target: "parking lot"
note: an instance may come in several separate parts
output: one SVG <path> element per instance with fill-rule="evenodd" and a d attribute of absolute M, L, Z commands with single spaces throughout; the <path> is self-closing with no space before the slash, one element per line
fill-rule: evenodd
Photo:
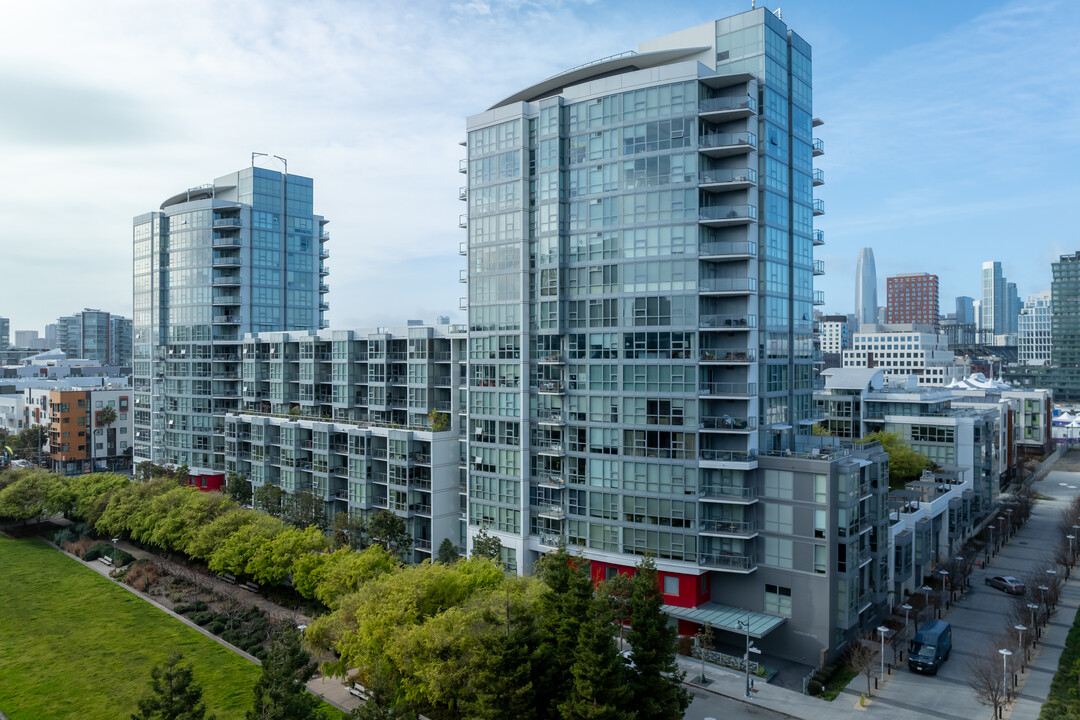
<path fill-rule="evenodd" d="M 975 570 L 971 578 L 971 589 L 943 617 L 953 626 L 953 648 L 949 659 L 935 676 L 919 675 L 904 668 L 894 669 L 868 709 L 874 714 L 889 715 L 888 709 L 930 713 L 936 717 L 963 720 L 986 715 L 988 708 L 979 704 L 966 679 L 967 664 L 974 655 L 987 649 L 992 638 L 1004 632 L 1014 600 L 1004 592 L 984 584 L 985 578 L 997 575 L 1011 575 L 1023 579 L 1035 565 L 1052 562 L 1054 549 L 1060 540 L 1057 526 L 1060 512 L 1078 491 L 1075 486 L 1080 486 L 1080 473 L 1055 471 L 1034 486 L 1035 492 L 1054 499 L 1037 501 L 1028 523 L 1016 533 L 987 567 Z M 1075 614 L 1080 592 L 1074 579 L 1063 590 L 1057 612 L 1051 619 L 1052 634 L 1038 648 L 1029 672 L 1024 673 L 1020 699 L 1013 710 L 1012 718 L 1035 718 L 1048 690 L 1064 638 Z M 865 678 L 856 678 L 845 692 L 856 697 L 865 687 Z"/>

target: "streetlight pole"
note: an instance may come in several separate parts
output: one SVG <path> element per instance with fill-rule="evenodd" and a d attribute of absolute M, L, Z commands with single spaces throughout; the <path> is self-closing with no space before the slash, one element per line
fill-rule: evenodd
<path fill-rule="evenodd" d="M 989 562 L 991 552 L 994 545 L 993 536 L 993 532 L 996 527 L 992 524 L 988 524 L 987 527 L 989 531 L 989 542 L 987 547 L 986 558 L 986 562 Z"/>
<path fill-rule="evenodd" d="M 945 589 L 947 584 L 949 580 L 949 571 L 944 569 L 943 569 L 938 572 L 941 577 L 942 586 L 941 587 L 942 596 L 944 596 Z M 940 607 L 938 611 L 938 615 L 940 618 Z"/>
<path fill-rule="evenodd" d="M 1008 528 L 1005 524 L 1005 518 L 999 515 L 997 519 L 1000 525 L 1002 531 L 999 535 L 1002 546 L 1006 542 L 1006 538 L 1008 530 Z"/>
<path fill-rule="evenodd" d="M 885 637 L 889 630 L 886 626 L 878 626 L 877 629 L 880 635 L 880 669 L 879 676 L 883 684 L 884 674 L 884 643 Z"/>
<path fill-rule="evenodd" d="M 1065 535 L 1069 542 L 1069 563 L 1066 567 L 1066 578 L 1068 578 L 1072 564 L 1073 558 L 1073 541 L 1075 540 L 1076 536 L 1072 534 Z"/>
<path fill-rule="evenodd" d="M 905 614 L 905 631 L 908 626 L 908 622 L 909 614 L 910 610 L 914 608 L 910 605 L 906 603 L 899 607 L 904 610 Z"/>
<path fill-rule="evenodd" d="M 1033 646 L 1037 644 L 1038 636 L 1038 629 L 1035 622 L 1035 614 L 1039 607 L 1039 605 L 1032 603 L 1028 603 L 1026 607 L 1030 610 L 1031 616 L 1031 625 L 1032 629 L 1035 634 L 1032 636 Z"/>
<path fill-rule="evenodd" d="M 1007 668 L 1008 657 L 1011 656 L 1012 652 L 1006 649 L 998 649 L 1003 658 L 1003 693 L 1002 704 L 1004 705 L 1008 696 L 1008 688 L 1007 677 L 1008 673 Z"/>
<path fill-rule="evenodd" d="M 1013 509 L 1008 507 L 1005 511 L 1008 519 L 1008 533 L 1010 538 L 1014 531 L 1014 527 L 1012 523 L 1012 517 Z"/>
<path fill-rule="evenodd" d="M 760 650 L 751 646 L 750 633 L 750 616 L 748 613 L 746 621 L 737 621 L 738 629 L 745 631 L 745 642 L 746 652 L 744 656 L 745 670 L 745 698 L 751 698 L 750 663 L 750 656 L 751 652 L 760 653 Z"/>
<path fill-rule="evenodd" d="M 966 576 L 964 565 L 964 556 L 955 556 L 954 559 L 956 563 L 955 571 L 961 575 L 962 581 Z M 963 591 L 963 587 L 961 587 L 961 591 Z M 962 582 L 961 585 L 966 584 Z M 955 585 L 953 589 L 955 590 Z"/>
<path fill-rule="evenodd" d="M 112 558 L 113 562 L 114 567 L 116 563 L 116 545 L 119 539 L 120 538 L 112 538 L 113 550 L 113 556 Z"/>
<path fill-rule="evenodd" d="M 924 595 L 924 608 L 929 609 L 929 595 L 932 590 L 931 586 L 925 585 L 920 588 Z"/>
<path fill-rule="evenodd" d="M 1052 583 L 1056 591 L 1057 587 L 1057 571 L 1054 569 L 1049 569 L 1045 572 L 1050 576 L 1050 583 Z M 1048 608 L 1052 607 L 1048 602 Z M 1053 605 L 1056 606 L 1056 601 Z M 1047 589 L 1050 590 L 1049 586 Z"/>
<path fill-rule="evenodd" d="M 1026 648 L 1023 643 L 1023 632 L 1028 628 L 1019 624 L 1013 627 L 1018 631 L 1019 637 L 1019 651 L 1022 656 L 1022 662 L 1021 673 L 1024 669 L 1023 663 L 1026 662 L 1027 656 Z"/>

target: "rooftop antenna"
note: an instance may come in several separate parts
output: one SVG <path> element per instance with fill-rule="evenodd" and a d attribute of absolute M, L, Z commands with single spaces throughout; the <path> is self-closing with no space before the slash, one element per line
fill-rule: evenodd
<path fill-rule="evenodd" d="M 287 159 L 280 156 L 259 152 L 251 152 L 251 165 L 254 169 L 255 157 L 270 157 L 281 161 L 284 167 L 284 172 L 287 176 Z"/>
<path fill-rule="evenodd" d="M 775 12 L 773 13 L 777 18 L 782 20 L 782 10 L 779 6 Z"/>
<path fill-rule="evenodd" d="M 751 9 L 755 9 L 756 7 L 756 0 L 751 0 Z"/>

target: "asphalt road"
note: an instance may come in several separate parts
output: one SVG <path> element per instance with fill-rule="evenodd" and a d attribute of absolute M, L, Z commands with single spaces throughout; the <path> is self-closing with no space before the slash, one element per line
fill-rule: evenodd
<path fill-rule="evenodd" d="M 935 677 L 913 673 L 904 668 L 894 669 L 879 693 L 874 696 L 875 706 L 932 714 L 945 720 L 966 720 L 987 715 L 989 709 L 979 704 L 966 680 L 967 664 L 976 654 L 988 652 L 996 656 L 996 647 L 991 647 L 992 638 L 1005 632 L 1013 599 L 1001 591 L 984 585 L 984 578 L 993 575 L 1013 575 L 1022 579 L 1038 564 L 1052 563 L 1054 550 L 1060 538 L 1057 526 L 1060 512 L 1078 491 L 1074 486 L 1080 486 L 1080 473 L 1052 472 L 1046 479 L 1034 485 L 1036 492 L 1054 499 L 1037 501 L 1028 523 L 1017 532 L 986 568 L 975 570 L 971 578 L 971 588 L 944 617 L 953 626 L 953 648 L 949 659 Z M 1030 682 L 1035 672 L 1051 673 L 1061 649 L 1050 642 L 1038 652 L 1044 656 L 1041 669 L 1024 674 L 1025 685 L 1038 686 L 1041 697 L 1025 693 L 1028 687 L 1021 687 L 1021 698 L 1039 704 L 1046 699 L 1041 682 Z M 845 692 L 856 697 L 865 686 L 865 678 L 857 678 Z M 1071 623 L 1072 617 L 1060 606 L 1051 623 Z"/>

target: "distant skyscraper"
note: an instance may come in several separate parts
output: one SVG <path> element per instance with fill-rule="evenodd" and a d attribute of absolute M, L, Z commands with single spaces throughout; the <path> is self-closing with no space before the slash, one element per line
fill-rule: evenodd
<path fill-rule="evenodd" d="M 1029 295 L 1021 311 L 1018 322 L 1018 351 L 1019 361 L 1023 364 L 1043 364 L 1049 362 L 1051 355 L 1051 293 L 1047 291 L 1037 294 Z"/>
<path fill-rule="evenodd" d="M 131 362 L 131 319 L 100 310 L 85 309 L 70 316 L 60 317 L 52 327 L 55 341 L 46 344 L 58 347 L 70 358 L 81 358 L 95 360 L 104 365 L 122 365 L 129 366 Z"/>
<path fill-rule="evenodd" d="M 860 324 L 871 324 L 876 323 L 878 319 L 877 280 L 876 267 L 872 248 L 862 248 L 859 252 L 855 280 L 855 313 Z"/>
<path fill-rule="evenodd" d="M 1007 334 L 1014 335 L 1018 335 L 1018 320 L 1021 309 L 1021 303 L 1016 284 L 1012 282 L 1006 282 L 1006 325 L 1008 329 Z"/>
<path fill-rule="evenodd" d="M 224 414 L 240 406 L 241 342 L 246 332 L 317 330 L 324 325 L 325 283 L 323 218 L 312 213 L 313 181 L 309 178 L 251 167 L 216 179 L 213 183 L 186 190 L 166 200 L 159 210 L 134 217 L 134 391 L 135 460 L 177 465 L 185 463 L 195 472 L 221 472 L 225 469 Z M 309 393 L 324 392 L 309 376 L 299 389 L 285 378 L 271 382 L 269 399 L 303 402 Z"/>
<path fill-rule="evenodd" d="M 9 345 L 10 323 L 9 319 L 4 317 L 0 317 L 0 350 L 6 349 Z"/>
<path fill-rule="evenodd" d="M 982 271 L 982 280 L 981 329 L 994 335 L 1004 335 L 1009 333 L 1009 327 L 1007 320 L 1007 294 L 1006 281 L 1002 273 L 1001 263 L 996 261 L 983 262 Z"/>
<path fill-rule="evenodd" d="M 974 324 L 976 321 L 974 310 L 974 299 L 967 296 L 960 296 L 955 298 L 955 320 L 957 324 Z"/>
<path fill-rule="evenodd" d="M 938 276 L 926 273 L 900 275 L 887 278 L 887 323 L 920 325 L 935 328 L 939 327 L 939 299 Z"/>

